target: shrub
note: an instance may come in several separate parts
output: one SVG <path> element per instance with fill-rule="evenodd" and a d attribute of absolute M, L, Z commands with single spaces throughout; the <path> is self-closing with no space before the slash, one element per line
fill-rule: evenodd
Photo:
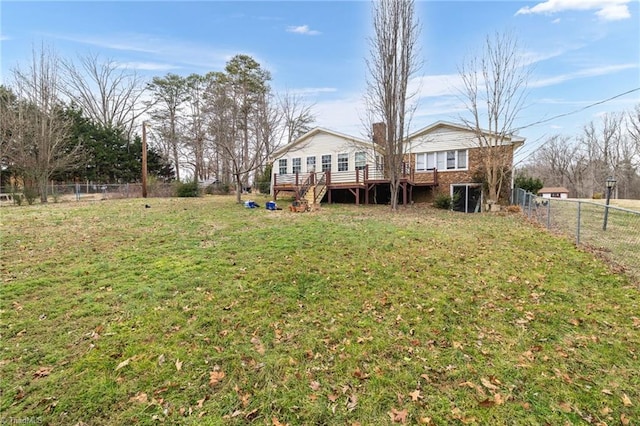
<path fill-rule="evenodd" d="M 25 199 L 29 205 L 33 205 L 38 196 L 38 192 L 35 188 L 31 187 L 25 187 L 23 191 L 23 194 Z"/>
<path fill-rule="evenodd" d="M 199 184 L 195 181 L 189 182 L 184 183 L 178 182 L 176 188 L 176 193 L 178 197 L 196 197 L 200 196 L 198 185 Z"/>
<path fill-rule="evenodd" d="M 522 213 L 522 208 L 518 205 L 510 205 L 506 207 L 506 211 L 510 213 Z"/>
<path fill-rule="evenodd" d="M 592 199 L 597 200 L 599 200 L 603 198 L 603 194 L 601 193 L 595 193 L 592 195 Z"/>
<path fill-rule="evenodd" d="M 452 197 L 447 194 L 443 193 L 437 194 L 434 200 L 434 205 L 436 208 L 443 209 L 451 209 L 453 204 L 453 200 Z"/>

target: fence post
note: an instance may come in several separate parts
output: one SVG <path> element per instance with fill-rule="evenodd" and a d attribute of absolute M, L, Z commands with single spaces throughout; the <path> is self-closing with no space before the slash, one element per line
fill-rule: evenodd
<path fill-rule="evenodd" d="M 532 194 L 528 192 L 527 191 L 528 205 L 528 215 L 529 219 L 531 219 L 532 211 Z"/>
<path fill-rule="evenodd" d="M 547 205 L 547 229 L 550 230 L 551 228 L 551 200 L 548 200 Z"/>
<path fill-rule="evenodd" d="M 577 223 L 576 240 L 576 244 L 579 245 L 580 243 L 580 234 L 581 210 L 581 203 L 582 202 L 578 201 L 577 218 Z"/>

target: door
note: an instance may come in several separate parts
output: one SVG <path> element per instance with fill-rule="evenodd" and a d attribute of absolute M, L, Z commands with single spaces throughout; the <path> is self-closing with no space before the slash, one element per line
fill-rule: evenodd
<path fill-rule="evenodd" d="M 477 185 L 468 185 L 452 185 L 453 209 L 455 211 L 470 213 L 479 212 L 481 211 L 481 199 L 482 201 L 481 187 Z"/>

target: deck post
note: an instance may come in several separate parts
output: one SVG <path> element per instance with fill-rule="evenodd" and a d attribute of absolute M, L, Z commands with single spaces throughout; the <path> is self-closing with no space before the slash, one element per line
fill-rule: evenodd
<path fill-rule="evenodd" d="M 403 190 L 403 205 L 406 205 L 407 203 L 407 184 L 406 182 L 402 184 Z"/>

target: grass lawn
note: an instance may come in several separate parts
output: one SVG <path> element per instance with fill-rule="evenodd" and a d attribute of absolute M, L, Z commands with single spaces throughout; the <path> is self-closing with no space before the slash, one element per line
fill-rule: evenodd
<path fill-rule="evenodd" d="M 551 236 L 527 223 L 520 214 L 465 215 L 416 206 L 393 215 L 383 206 L 331 205 L 312 213 L 271 212 L 234 205 L 232 196 L 195 199 L 115 200 L 1 208 L 0 367 L 1 382 L 0 411 L 4 423 L 26 420 L 53 425 L 245 425 L 517 424 L 521 425 L 604 424 L 640 425 L 640 290 L 627 277 L 610 272 L 602 261 L 575 248 L 570 241 Z"/>

